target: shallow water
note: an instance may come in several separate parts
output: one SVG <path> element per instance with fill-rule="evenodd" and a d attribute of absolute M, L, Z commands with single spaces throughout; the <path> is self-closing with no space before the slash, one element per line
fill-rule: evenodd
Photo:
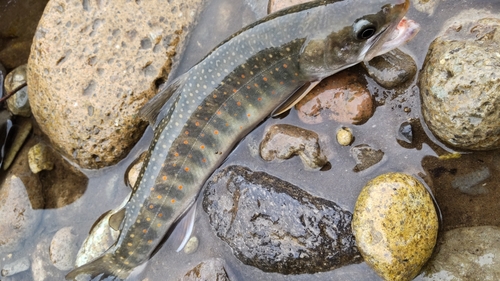
<path fill-rule="evenodd" d="M 350 155 L 350 147 L 341 147 L 335 143 L 335 133 L 338 128 L 347 125 L 331 121 L 315 125 L 308 125 L 301 122 L 293 109 L 284 119 L 269 119 L 244 139 L 227 159 L 223 166 L 240 164 L 257 171 L 265 171 L 299 186 L 311 194 L 336 202 L 343 208 L 352 212 L 357 196 L 365 183 L 379 174 L 391 171 L 401 171 L 422 178 L 429 178 L 423 164 L 433 167 L 432 157 L 452 150 L 444 146 L 430 134 L 423 123 L 422 129 L 414 132 L 417 145 L 410 148 L 403 147 L 396 142 L 397 130 L 402 123 L 412 119 L 419 126 L 421 117 L 419 92 L 414 80 L 406 90 L 399 92 L 383 89 L 367 77 L 370 89 L 378 102 L 385 101 L 384 105 L 378 106 L 373 117 L 363 125 L 349 125 L 356 138 L 354 145 L 366 143 L 385 152 L 383 163 L 360 173 L 353 172 L 354 161 Z M 215 257 L 223 258 L 226 263 L 226 269 L 231 280 L 382 280 L 365 264 L 352 265 L 324 273 L 285 276 L 273 273 L 265 273 L 260 270 L 243 264 L 232 255 L 230 248 L 215 235 L 198 199 L 196 220 L 194 234 L 201 241 L 198 250 L 192 254 L 176 253 L 173 246 L 168 241 L 149 263 L 143 275 L 149 280 L 165 280 L 165 276 L 176 279 L 204 260 Z M 148 145 L 152 135 L 149 128 L 127 158 L 115 166 L 97 171 L 83 171 L 90 178 L 86 194 L 74 203 L 63 208 L 44 211 L 44 218 L 35 239 L 26 243 L 24 250 L 30 253 L 41 239 L 51 238 L 56 231 L 65 226 L 74 226 L 81 242 L 85 239 L 92 224 L 102 213 L 119 205 L 129 191 L 123 183 L 123 174 L 128 166 Z M 222 40 L 245 25 L 266 14 L 267 3 L 263 0 L 211 0 L 202 14 L 185 51 L 173 76 L 181 74 L 194 64 Z M 267 127 L 277 123 L 292 124 L 315 131 L 321 136 L 322 146 L 329 158 L 332 168 L 327 171 L 306 170 L 298 157 L 281 162 L 266 162 L 258 157 L 257 148 Z M 496 14 L 500 13 L 500 2 L 496 0 L 469 0 L 455 1 L 447 0 L 440 3 L 432 15 L 419 12 L 412 7 L 407 16 L 421 24 L 422 29 L 414 39 L 401 49 L 412 56 L 417 63 L 418 69 L 422 66 L 428 46 L 442 28 L 444 22 L 464 10 L 480 8 Z M 473 153 L 468 155 L 463 165 L 476 161 L 484 161 L 486 157 L 498 167 L 500 157 L 498 153 Z M 443 217 L 443 224 L 467 226 L 486 224 L 482 221 L 458 222 L 459 217 Z M 500 182 L 499 173 L 492 173 L 489 183 Z M 500 226 L 500 219 L 490 218 L 486 223 Z M 30 280 L 27 272 L 11 280 Z M 474 213 L 477 208 L 471 208 L 467 211 L 471 217 L 480 216 L 480 212 Z M 480 204 L 480 198 L 458 197 L 454 200 L 475 200 Z M 493 215 L 500 210 L 498 206 L 491 206 Z"/>

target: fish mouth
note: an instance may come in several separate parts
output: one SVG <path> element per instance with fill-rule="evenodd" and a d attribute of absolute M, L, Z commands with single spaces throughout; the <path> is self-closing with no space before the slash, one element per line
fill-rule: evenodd
<path fill-rule="evenodd" d="M 368 50 L 363 60 L 368 61 L 375 57 L 385 53 L 394 49 L 404 44 L 413 39 L 420 29 L 420 25 L 414 21 L 403 17 L 395 27 L 391 26 L 387 28 L 389 31 L 382 32 L 378 38 L 376 38 L 376 41 L 384 40 L 384 37 L 387 37 L 387 40 L 381 44 L 376 44 L 379 42 L 375 42 L 372 48 Z M 387 35 L 386 32 L 390 32 Z"/>

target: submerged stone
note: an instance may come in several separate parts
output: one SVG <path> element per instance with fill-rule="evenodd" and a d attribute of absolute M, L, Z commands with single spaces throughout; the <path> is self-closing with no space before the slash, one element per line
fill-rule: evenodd
<path fill-rule="evenodd" d="M 438 217 L 431 196 L 423 185 L 414 177 L 400 173 L 387 173 L 377 177 L 366 184 L 358 198 L 353 215 L 352 227 L 358 247 L 365 261 L 369 265 L 385 280 L 397 281 L 402 280 L 412 280 L 420 271 L 422 267 L 431 255 L 436 242 L 438 229 Z"/>
<path fill-rule="evenodd" d="M 263 159 L 270 162 L 276 158 L 281 159 L 288 159 L 296 155 L 300 157 L 304 165 L 314 169 L 322 167 L 327 163 L 327 159 L 320 149 L 319 138 L 318 134 L 312 131 L 291 125 L 285 124 L 279 124 L 271 126 L 260 145 L 260 154 Z"/>
<path fill-rule="evenodd" d="M 382 160 L 384 156 L 384 152 L 378 148 L 378 150 L 373 148 L 367 144 L 361 144 L 351 148 L 351 154 L 355 161 L 356 165 L 353 169 L 354 172 L 360 172 L 365 170 L 373 166 L 374 166 Z"/>
<path fill-rule="evenodd" d="M 341 129 L 337 131 L 336 138 L 338 143 L 343 146 L 347 146 L 351 144 L 352 143 L 354 139 L 351 129 L 347 127 L 342 127 Z"/>
<path fill-rule="evenodd" d="M 226 272 L 224 267 L 224 263 L 222 259 L 216 258 L 217 259 L 212 259 L 201 263 L 188 272 L 183 277 L 178 280 L 181 281 L 200 281 L 205 280 L 224 281 L 228 281 L 230 280 Z"/>
<path fill-rule="evenodd" d="M 4 180 L 0 189 L 0 253 L 6 253 L 18 250 L 26 240 L 30 238 L 35 232 L 42 217 L 40 212 L 34 210 L 24 183 L 18 176 L 11 176 Z"/>
<path fill-rule="evenodd" d="M 475 280 L 485 280 L 491 281 L 500 279 L 500 227 L 496 226 L 476 226 L 478 227 L 460 228 L 451 230 L 444 233 L 439 251 L 429 262 L 422 280 L 454 280 L 458 281 Z M 469 279 L 470 275 L 474 277 Z"/>
<path fill-rule="evenodd" d="M 327 271 L 361 261 L 350 226 L 352 215 L 333 202 L 315 197 L 296 186 L 263 172 L 254 172 L 240 166 L 231 166 L 217 172 L 209 182 L 204 194 L 203 207 L 209 216 L 211 224 L 217 235 L 231 247 L 235 256 L 244 263 L 268 272 L 276 272 L 284 274 L 300 274 Z"/>
<path fill-rule="evenodd" d="M 300 120 L 307 124 L 316 124 L 321 123 L 327 120 L 334 120 L 341 123 L 359 125 L 368 121 L 374 113 L 375 108 L 372 96 L 367 88 L 366 83 L 360 76 L 360 75 L 352 70 L 345 70 L 323 80 L 302 99 L 297 103 L 296 107 Z"/>
<path fill-rule="evenodd" d="M 54 164 L 51 158 L 50 152 L 48 148 L 43 144 L 39 143 L 30 148 L 28 154 L 28 158 L 29 162 L 30 170 L 35 174 L 43 170 L 53 170 Z"/>
<path fill-rule="evenodd" d="M 485 18 L 478 21 L 460 24 L 452 24 L 443 35 L 435 39 L 430 46 L 423 65 L 419 81 L 420 85 L 422 102 L 422 114 L 430 130 L 446 144 L 460 149 L 475 150 L 490 150 L 500 148 L 500 96 L 498 92 L 500 85 L 500 77 L 498 73 L 500 66 L 500 56 L 498 52 L 500 45 L 500 19 Z"/>
<path fill-rule="evenodd" d="M 408 81 L 413 80 L 417 71 L 417 67 L 415 61 L 410 56 L 398 49 L 396 49 L 376 57 L 367 62 L 363 62 L 362 64 L 368 72 L 370 76 L 379 84 L 385 88 L 392 89 L 403 84 Z"/>
<path fill-rule="evenodd" d="M 50 259 L 55 267 L 62 271 L 69 270 L 73 268 L 74 263 L 78 249 L 76 244 L 77 236 L 73 232 L 71 227 L 65 227 L 56 232 L 56 233 L 52 239 L 49 250 Z"/>
<path fill-rule="evenodd" d="M 18 115 L 26 117 L 31 117 L 31 110 L 28 98 L 28 92 L 27 85 L 17 91 L 14 95 L 7 100 L 7 104 L 8 108 L 14 115 Z M 14 92 L 15 88 L 21 86 L 26 83 L 26 79 L 27 65 L 25 64 L 18 67 L 9 73 L 5 78 L 5 89 L 7 93 Z"/>

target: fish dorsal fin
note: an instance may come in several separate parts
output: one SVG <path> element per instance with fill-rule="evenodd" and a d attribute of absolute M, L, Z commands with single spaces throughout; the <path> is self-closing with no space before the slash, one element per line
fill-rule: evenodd
<path fill-rule="evenodd" d="M 272 116 L 275 117 L 283 113 L 288 110 L 292 107 L 308 94 L 321 80 L 310 82 L 309 82 L 305 84 L 291 95 L 292 96 L 288 99 L 282 104 L 273 112 Z"/>
<path fill-rule="evenodd" d="M 149 121 L 150 125 L 154 126 L 157 121 L 159 115 L 163 108 L 170 107 L 171 102 L 176 99 L 172 97 L 180 94 L 179 88 L 182 88 L 189 75 L 189 72 L 182 75 L 177 78 L 170 84 L 164 87 L 150 100 L 146 103 L 142 109 L 140 109 L 139 114 L 142 118 Z"/>
<path fill-rule="evenodd" d="M 113 214 L 109 217 L 109 226 L 116 231 L 120 230 L 120 226 L 124 218 L 125 214 L 125 208 L 122 208 L 117 212 Z"/>

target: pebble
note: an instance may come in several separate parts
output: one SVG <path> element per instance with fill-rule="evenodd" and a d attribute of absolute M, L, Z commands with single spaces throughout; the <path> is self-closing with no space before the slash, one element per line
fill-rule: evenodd
<path fill-rule="evenodd" d="M 201 263 L 188 272 L 183 277 L 178 279 L 180 281 L 228 281 L 230 280 L 228 276 L 224 267 L 224 261 L 219 258 L 215 258 Z"/>
<path fill-rule="evenodd" d="M 3 97 L 4 95 L 4 81 L 7 74 L 7 72 L 5 68 L 1 62 L 0 65 L 0 97 Z"/>
<path fill-rule="evenodd" d="M 50 152 L 48 150 L 47 146 L 39 143 L 30 148 L 28 152 L 28 158 L 30 170 L 35 174 L 43 170 L 53 170 L 54 164 L 50 156 Z"/>
<path fill-rule="evenodd" d="M 50 259 L 54 266 L 60 270 L 63 271 L 69 270 L 73 268 L 76 255 L 78 251 L 77 242 L 77 236 L 73 232 L 71 227 L 65 227 L 56 232 L 51 242 L 49 250 Z"/>
<path fill-rule="evenodd" d="M 28 87 L 26 86 L 19 90 L 11 97 L 7 101 L 7 105 L 9 110 L 12 114 L 26 117 L 31 117 L 31 110 L 28 98 Z M 25 64 L 16 68 L 9 73 L 5 78 L 5 89 L 8 93 L 13 91 L 17 87 L 25 83 L 27 78 L 27 65 Z"/>
<path fill-rule="evenodd" d="M 388 89 L 392 89 L 404 85 L 405 82 L 409 81 L 413 81 L 417 72 L 417 66 L 412 57 L 398 49 L 396 49 L 376 57 L 369 61 L 361 64 L 367 71 L 371 78 L 372 78 L 380 85 Z"/>
<path fill-rule="evenodd" d="M 59 270 L 55 270 L 54 265 L 51 261 L 49 254 L 49 250 L 51 238 L 47 237 L 43 237 L 38 243 L 35 250 L 31 255 L 32 264 L 31 265 L 32 281 L 44 281 L 65 280 L 64 275 L 66 274 Z"/>
<path fill-rule="evenodd" d="M 3 266 L 1 270 L 1 276 L 5 277 L 14 275 L 21 272 L 27 271 L 30 267 L 30 261 L 28 257 L 24 257 Z"/>
<path fill-rule="evenodd" d="M 375 178 L 366 184 L 358 197 L 353 215 L 352 227 L 356 240 L 357 245 L 366 263 L 372 267 L 383 280 L 404 281 L 412 280 L 420 271 L 422 267 L 431 255 L 436 242 L 438 229 L 438 219 L 434 204 L 426 188 L 414 177 L 401 173 L 386 173 Z"/>
<path fill-rule="evenodd" d="M 413 130 L 412 126 L 410 122 L 403 122 L 400 126 L 398 132 L 398 139 L 403 141 L 407 143 L 407 144 L 411 144 L 413 141 Z"/>
<path fill-rule="evenodd" d="M 385 154 L 382 150 L 373 148 L 367 144 L 361 144 L 351 148 L 351 155 L 354 159 L 356 163 L 355 168 L 354 166 L 353 171 L 358 172 L 364 171 L 371 167 L 375 166 L 377 164 L 382 161 Z"/>
<path fill-rule="evenodd" d="M 2 166 L 6 155 L 10 149 L 11 143 L 12 145 L 11 140 L 13 139 L 15 132 L 16 131 L 11 129 L 13 129 L 12 115 L 6 110 L 1 110 L 0 113 L 0 166 Z"/>
<path fill-rule="evenodd" d="M 416 0 L 412 2 L 415 9 L 421 12 L 426 13 L 429 15 L 432 15 L 441 0 Z"/>
<path fill-rule="evenodd" d="M 350 144 L 353 142 L 354 138 L 351 129 L 346 127 L 343 127 L 337 131 L 337 136 L 336 134 L 337 141 L 340 145 L 345 146 L 351 145 Z"/>
<path fill-rule="evenodd" d="M 291 125 L 285 124 L 278 124 L 270 127 L 260 145 L 260 154 L 262 158 L 267 161 L 271 161 L 277 158 L 280 159 L 288 159 L 296 155 L 298 155 L 305 166 L 314 169 L 323 167 L 327 162 L 327 158 L 322 152 L 320 147 L 318 134 L 312 131 Z"/>
<path fill-rule="evenodd" d="M 14 136 L 12 143 L 9 150 L 6 153 L 3 164 L 2 166 L 4 170 L 8 169 L 14 160 L 17 154 L 20 150 L 27 139 L 32 129 L 32 122 L 28 119 L 21 119 L 16 123 L 17 131 Z"/>
<path fill-rule="evenodd" d="M 199 240 L 196 236 L 192 236 L 188 241 L 183 249 L 184 253 L 189 254 L 194 253 L 197 249 L 199 245 Z"/>

